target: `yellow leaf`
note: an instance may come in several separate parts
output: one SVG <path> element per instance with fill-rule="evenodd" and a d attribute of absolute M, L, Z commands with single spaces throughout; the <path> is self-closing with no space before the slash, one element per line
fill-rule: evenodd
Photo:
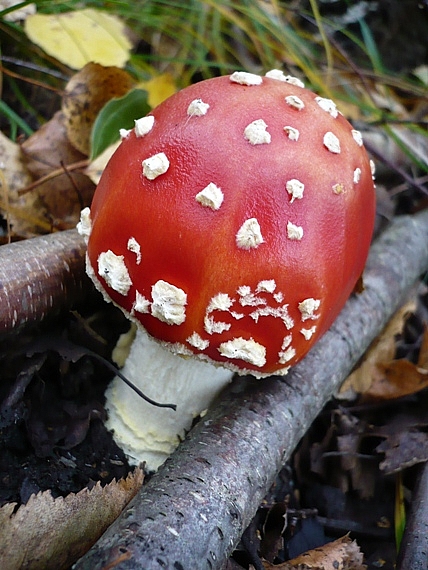
<path fill-rule="evenodd" d="M 89 62 L 94 62 L 109 66 L 123 67 L 129 58 L 132 45 L 126 34 L 125 26 L 119 18 L 94 9 L 83 9 L 83 10 L 58 14 L 35 14 L 27 18 L 25 22 L 25 30 L 31 41 L 40 47 L 50 55 L 72 68 L 79 69 Z"/>
<path fill-rule="evenodd" d="M 147 81 L 138 82 L 137 88 L 143 89 L 148 92 L 148 104 L 153 108 L 158 105 L 177 91 L 174 80 L 170 74 L 166 73 L 153 77 Z"/>

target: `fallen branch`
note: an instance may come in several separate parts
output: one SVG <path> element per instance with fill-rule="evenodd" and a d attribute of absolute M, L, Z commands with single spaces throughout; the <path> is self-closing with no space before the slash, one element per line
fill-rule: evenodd
<path fill-rule="evenodd" d="M 0 335 L 15 330 L 25 324 L 40 321 L 47 315 L 54 315 L 82 301 L 92 289 L 85 273 L 84 262 L 86 247 L 84 241 L 75 230 L 69 230 L 6 245 L 0 246 Z"/>
<path fill-rule="evenodd" d="M 148 484 L 143 487 L 136 497 L 97 543 L 75 566 L 75 570 L 116 568 L 125 569 L 221 569 L 256 511 L 278 472 L 314 419 L 364 353 L 371 341 L 378 335 L 416 280 L 428 267 L 428 210 L 416 216 L 396 219 L 372 248 L 364 279 L 365 289 L 360 295 L 351 298 L 335 323 L 301 363 L 294 367 L 286 378 L 274 377 L 261 381 L 246 377 L 235 381 Z"/>
<path fill-rule="evenodd" d="M 412 496 L 411 507 L 403 537 L 400 550 L 397 561 L 397 570 L 426 570 L 427 566 L 428 538 L 428 463 L 424 463 L 420 468 L 420 472 Z"/>

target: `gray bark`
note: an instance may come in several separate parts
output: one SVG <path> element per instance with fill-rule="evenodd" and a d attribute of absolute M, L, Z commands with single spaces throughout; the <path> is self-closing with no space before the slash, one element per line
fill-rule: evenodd
<path fill-rule="evenodd" d="M 82 301 L 91 289 L 89 280 L 86 275 L 84 262 L 86 247 L 84 241 L 75 230 L 69 230 L 6 245 L 0 246 L 0 336 L 13 330 L 17 331 L 25 324 L 40 321 L 48 315 L 52 316 Z"/>
<path fill-rule="evenodd" d="M 396 219 L 372 247 L 364 278 L 365 290 L 359 295 L 351 298 L 334 324 L 302 362 L 295 366 L 286 378 L 273 377 L 260 381 L 245 377 L 235 381 L 208 413 L 195 427 L 186 439 L 87 554 L 75 564 L 75 570 L 96 570 L 101 568 L 158 570 L 171 569 L 219 569 L 223 567 L 272 483 L 276 475 L 314 419 L 364 353 L 371 341 L 378 335 L 416 280 L 428 267 L 428 210 L 415 216 Z"/>
<path fill-rule="evenodd" d="M 424 463 L 420 468 L 419 476 L 414 490 L 412 494 L 412 500 L 411 507 L 401 545 L 397 561 L 397 570 L 427 570 L 428 566 L 428 463 Z"/>

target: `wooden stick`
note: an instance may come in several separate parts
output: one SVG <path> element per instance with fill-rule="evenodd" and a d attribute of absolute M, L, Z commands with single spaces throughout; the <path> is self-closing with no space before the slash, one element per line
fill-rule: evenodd
<path fill-rule="evenodd" d="M 413 492 L 410 512 L 407 521 L 397 561 L 397 570 L 426 570 L 427 566 L 428 540 L 428 463 L 424 463 L 419 468 L 420 472 Z"/>
<path fill-rule="evenodd" d="M 428 210 L 416 216 L 397 218 L 373 246 L 365 275 L 365 291 L 349 300 L 336 322 L 305 358 L 285 378 L 273 377 L 263 380 L 244 378 L 232 383 L 221 399 L 195 427 L 186 439 L 140 492 L 92 549 L 74 566 L 75 570 L 118 568 L 122 570 L 207 569 L 211 570 L 222 568 L 251 520 L 278 472 L 314 419 L 399 306 L 407 292 L 428 266 Z"/>
<path fill-rule="evenodd" d="M 0 246 L 0 335 L 19 329 L 25 324 L 40 321 L 48 315 L 54 315 L 82 301 L 92 290 L 90 282 L 85 273 L 85 254 L 86 248 L 83 238 L 73 229 L 6 245 Z"/>

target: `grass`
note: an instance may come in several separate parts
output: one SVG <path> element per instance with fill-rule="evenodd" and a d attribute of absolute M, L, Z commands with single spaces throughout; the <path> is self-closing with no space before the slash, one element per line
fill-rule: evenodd
<path fill-rule="evenodd" d="M 352 108 L 355 117 L 378 125 L 403 119 L 395 111 L 380 109 L 374 94 L 384 96 L 408 109 L 411 101 L 424 95 L 426 86 L 414 76 L 393 73 L 385 67 L 373 34 L 367 23 L 361 19 L 359 29 L 352 32 L 321 15 L 319 1 L 308 0 L 302 10 L 302 1 L 254 0 L 190 0 L 185 3 L 172 0 L 151 0 L 130 3 L 122 0 L 100 1 L 84 2 L 84 7 L 91 7 L 107 11 L 122 18 L 140 40 L 138 48 L 128 63 L 127 68 L 137 79 L 145 79 L 165 71 L 171 74 L 180 88 L 198 80 L 242 69 L 262 73 L 277 66 L 305 80 L 307 86 L 323 95 L 343 102 L 345 110 Z M 52 88 L 62 89 L 65 81 L 54 76 L 68 77 L 72 71 L 44 54 L 27 39 L 20 23 L 8 23 L 1 18 L 10 10 L 4 10 L 0 15 L 1 48 L 3 55 L 3 82 L 12 92 L 17 109 L 8 101 L 4 101 L 0 110 L 4 122 L 8 124 L 11 137 L 22 131 L 26 134 L 41 121 L 22 83 L 36 81 L 44 82 Z M 41 0 L 36 2 L 38 11 L 46 13 L 59 13 L 82 8 L 82 3 L 77 0 Z M 24 78 L 20 81 L 8 75 L 13 67 Z M 30 62 L 37 68 L 32 74 L 26 65 Z M 415 156 L 415 165 L 427 169 Z M 10 51 L 18 64 L 11 65 Z M 26 111 L 20 120 L 18 109 Z M 414 121 L 414 128 L 425 126 Z M 342 47 L 346 39 L 347 51 Z M 23 7 L 30 2 L 21 2 Z"/>

